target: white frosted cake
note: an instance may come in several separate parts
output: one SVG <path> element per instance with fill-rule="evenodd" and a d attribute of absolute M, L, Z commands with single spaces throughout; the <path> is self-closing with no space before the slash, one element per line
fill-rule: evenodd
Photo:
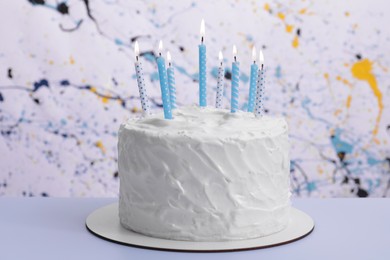
<path fill-rule="evenodd" d="M 257 118 L 252 113 L 240 112 L 233 114 L 226 110 L 193 106 L 175 109 L 173 120 L 165 120 L 161 114 L 151 115 L 146 118 L 132 119 L 121 125 L 119 132 L 119 169 L 120 185 L 119 216 L 121 224 L 128 229 L 147 235 L 166 239 L 199 241 L 214 241 L 247 239 L 270 235 L 282 230 L 288 225 L 290 208 L 289 151 L 288 128 L 286 121 L 282 118 L 269 117 Z"/>

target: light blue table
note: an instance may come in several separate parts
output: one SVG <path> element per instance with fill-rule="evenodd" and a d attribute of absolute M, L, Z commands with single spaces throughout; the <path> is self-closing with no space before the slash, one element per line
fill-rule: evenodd
<path fill-rule="evenodd" d="M 282 246 L 258 250 L 226 253 L 181 253 L 158 251 L 128 247 L 102 240 L 88 232 L 85 227 L 85 220 L 89 213 L 102 206 L 116 201 L 116 199 L 86 199 L 32 198 L 0 198 L 0 259 L 4 260 L 13 259 L 73 259 L 91 259 L 95 260 L 104 259 L 156 259 L 160 260 L 191 259 L 241 259 L 332 259 L 390 259 L 390 199 L 294 199 L 293 203 L 295 207 L 304 211 L 313 217 L 316 223 L 315 229 L 311 235 L 296 242 Z"/>

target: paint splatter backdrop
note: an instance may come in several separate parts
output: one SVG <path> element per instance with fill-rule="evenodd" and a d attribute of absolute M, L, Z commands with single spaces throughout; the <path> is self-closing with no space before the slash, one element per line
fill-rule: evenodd
<path fill-rule="evenodd" d="M 389 196 L 390 162 L 390 117 L 389 104 L 390 90 L 389 69 L 390 37 L 389 16 L 384 13 L 388 8 L 386 1 L 376 1 L 374 5 L 363 1 L 262 1 L 205 1 L 201 3 L 184 1 L 148 1 L 82 1 L 27 0 L 7 2 L 0 10 L 2 22 L 0 52 L 0 168 L 0 195 L 31 196 L 114 196 L 118 194 L 117 154 L 116 147 L 118 125 L 128 117 L 139 115 L 140 108 L 133 61 L 134 40 L 138 40 L 141 47 L 147 86 L 154 110 L 161 110 L 161 100 L 154 57 L 158 40 L 163 39 L 166 47 L 171 51 L 176 68 L 178 105 L 197 103 L 197 52 L 199 26 L 202 16 L 207 21 L 206 40 L 208 51 L 208 103 L 214 104 L 219 49 L 223 50 L 227 66 L 231 61 L 231 47 L 236 43 L 243 72 L 240 105 L 245 110 L 249 87 L 248 78 L 252 45 L 264 50 L 268 72 L 266 109 L 268 114 L 285 116 L 289 122 L 291 137 L 291 165 L 292 189 L 295 196 L 331 197 L 336 196 L 358 197 L 373 196 Z M 228 107 L 230 91 L 225 91 L 224 104 Z M 230 71 L 227 67 L 226 80 L 229 87 Z"/>

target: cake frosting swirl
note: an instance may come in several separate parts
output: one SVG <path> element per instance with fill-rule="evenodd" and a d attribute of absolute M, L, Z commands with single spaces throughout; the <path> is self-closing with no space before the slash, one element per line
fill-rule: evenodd
<path fill-rule="evenodd" d="M 165 120 L 161 114 L 152 115 L 145 118 L 131 119 L 120 126 L 118 147 L 119 157 L 118 162 L 120 182 L 119 216 L 121 224 L 128 229 L 151 236 L 169 239 L 197 241 L 213 241 L 245 239 L 269 235 L 284 229 L 288 225 L 290 208 L 289 151 L 288 128 L 286 121 L 281 117 L 269 117 L 257 118 L 251 113 L 239 111 L 233 114 L 227 110 L 205 107 L 190 106 L 174 110 L 174 120 Z"/>

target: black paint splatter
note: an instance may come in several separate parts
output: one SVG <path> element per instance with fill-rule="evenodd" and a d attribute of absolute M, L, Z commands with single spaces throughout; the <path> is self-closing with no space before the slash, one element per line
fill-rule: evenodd
<path fill-rule="evenodd" d="M 113 175 L 114 178 L 118 178 L 119 176 L 119 174 L 117 170 Z"/>
<path fill-rule="evenodd" d="M 299 27 L 296 31 L 297 36 L 300 37 L 301 35 L 301 30 Z"/>
<path fill-rule="evenodd" d="M 49 196 L 46 192 L 42 192 L 41 195 L 43 197 L 49 197 Z"/>
<path fill-rule="evenodd" d="M 362 58 L 362 55 L 360 54 L 356 54 L 356 58 L 359 60 L 363 59 Z"/>
<path fill-rule="evenodd" d="M 359 197 L 368 197 L 368 192 L 365 190 L 361 188 L 358 188 L 357 195 Z"/>
<path fill-rule="evenodd" d="M 29 0 L 27 1 L 34 5 L 44 5 L 45 3 L 45 1 L 43 0 Z"/>
<path fill-rule="evenodd" d="M 70 14 L 69 13 L 69 8 L 65 2 L 61 2 L 63 3 L 59 3 L 57 6 L 57 11 L 64 15 Z"/>
<path fill-rule="evenodd" d="M 1 92 L 0 93 L 0 102 L 3 102 L 4 100 L 4 98 Z"/>
<path fill-rule="evenodd" d="M 179 46 L 179 50 L 182 52 L 184 52 L 185 48 L 183 46 Z"/>
<path fill-rule="evenodd" d="M 69 86 L 70 84 L 71 83 L 67 80 L 62 80 L 61 82 L 60 80 L 60 85 L 63 86 Z"/>
<path fill-rule="evenodd" d="M 224 74 L 225 79 L 231 80 L 232 76 L 230 71 L 225 71 L 225 76 Z"/>
<path fill-rule="evenodd" d="M 8 78 L 12 79 L 13 77 L 12 68 L 8 68 L 7 75 Z"/>
<path fill-rule="evenodd" d="M 35 81 L 34 86 L 33 92 L 36 92 L 38 90 L 40 89 L 38 88 L 45 87 L 49 88 L 49 83 L 46 79 L 42 79 L 38 82 L 36 82 Z"/>

